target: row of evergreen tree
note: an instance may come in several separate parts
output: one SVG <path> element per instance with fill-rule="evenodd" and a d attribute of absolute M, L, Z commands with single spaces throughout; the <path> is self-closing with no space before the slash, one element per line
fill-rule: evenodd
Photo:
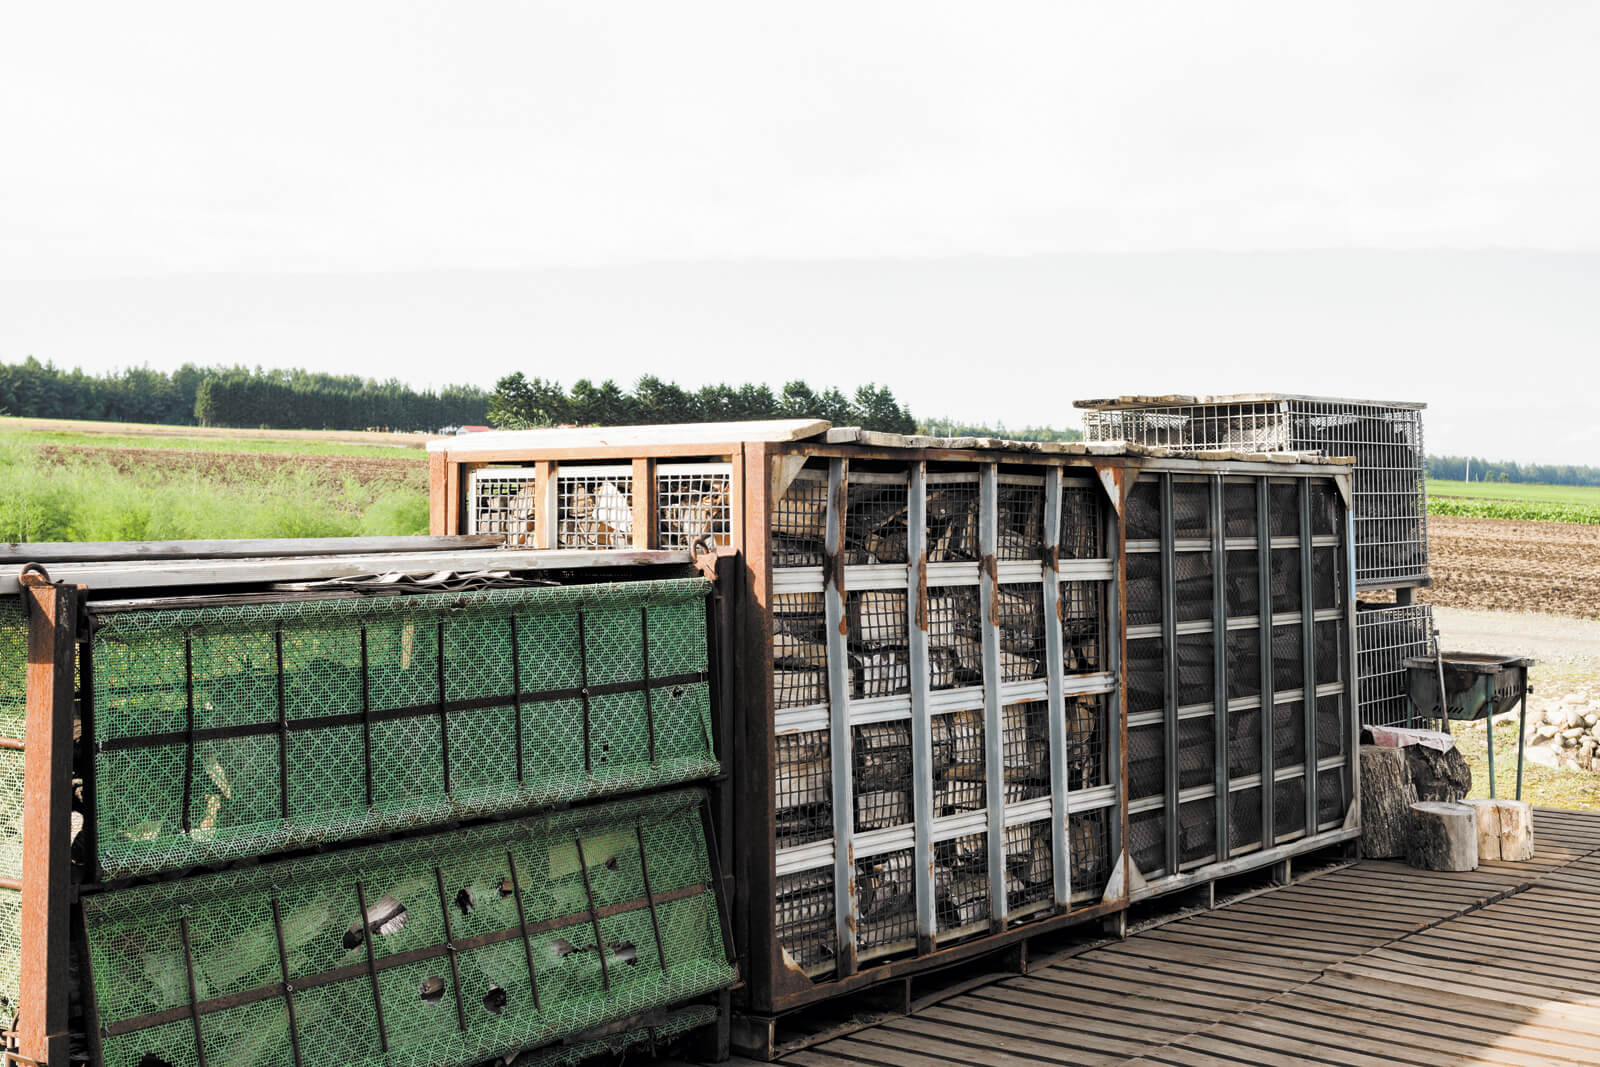
<path fill-rule="evenodd" d="M 611 379 L 598 383 L 580 378 L 569 390 L 557 382 L 535 377 L 530 379 L 520 372 L 499 379 L 487 413 L 491 424 L 510 429 L 572 424 L 592 425 L 667 424 L 783 418 L 817 418 L 834 423 L 896 433 L 916 433 L 916 421 L 889 388 L 870 383 L 857 389 L 852 397 L 847 397 L 836 387 L 819 393 L 802 380 L 787 382 L 777 394 L 766 385 L 746 383 L 737 387 L 721 383 L 692 390 L 647 374 L 626 391 Z"/>
<path fill-rule="evenodd" d="M 403 383 L 317 373 L 301 369 L 282 370 L 185 364 L 169 374 L 142 366 L 93 376 L 78 369 L 68 371 L 30 357 L 19 364 L 0 364 L 0 413 L 22 417 L 103 420 L 121 422 L 297 429 L 378 429 L 431 432 L 447 426 L 485 423 L 491 395 L 479 387 L 450 386 L 437 393 L 416 390 Z"/>
<path fill-rule="evenodd" d="M 1424 469 L 1429 477 L 1448 480 L 1465 480 L 1468 476 L 1475 481 L 1587 486 L 1600 486 L 1600 468 L 1579 465 L 1521 464 L 1513 461 L 1503 462 L 1491 462 L 1479 457 L 1451 456 L 1427 456 Z"/>

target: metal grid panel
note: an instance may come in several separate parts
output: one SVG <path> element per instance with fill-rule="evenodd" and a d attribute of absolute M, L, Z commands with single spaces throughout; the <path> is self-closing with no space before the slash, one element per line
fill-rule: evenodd
<path fill-rule="evenodd" d="M 986 834 L 964 835 L 936 842 L 934 846 L 934 877 L 937 924 L 945 940 L 989 929 L 991 891 Z"/>
<path fill-rule="evenodd" d="M 907 593 L 902 590 L 874 590 L 859 592 L 847 592 L 845 599 L 849 625 L 850 673 L 852 698 L 863 699 L 904 694 L 910 691 Z"/>
<path fill-rule="evenodd" d="M 823 594 L 819 593 L 774 594 L 772 601 L 774 671 L 773 679 L 775 706 L 779 709 L 825 705 L 828 699 L 826 667 L 825 608 Z"/>
<path fill-rule="evenodd" d="M 1036 479 L 1013 479 L 1002 476 L 999 481 L 997 493 L 998 505 L 998 531 L 997 558 L 1003 560 L 1039 560 L 1043 558 L 1045 492 L 1043 484 Z"/>
<path fill-rule="evenodd" d="M 1001 681 L 1014 682 L 1046 677 L 1047 671 L 1045 652 L 1045 625 L 1042 587 L 1034 582 L 999 585 L 996 607 L 1001 649 Z"/>
<path fill-rule="evenodd" d="M 1102 671 L 1106 666 L 1105 652 L 1110 622 L 1105 611 L 1105 583 L 1090 581 L 1067 581 L 1059 583 L 1058 612 L 1062 634 L 1064 673 L 1069 675 Z"/>
<path fill-rule="evenodd" d="M 857 931 L 858 950 L 863 958 L 894 953 L 914 947 L 916 936 L 916 918 L 913 850 L 908 848 L 860 859 L 855 864 L 856 905 L 858 910 Z"/>
<path fill-rule="evenodd" d="M 468 532 L 483 534 L 497 533 L 505 536 L 506 547 L 535 549 L 536 477 L 532 468 L 480 468 L 470 472 L 468 479 Z"/>
<path fill-rule="evenodd" d="M 705 540 L 715 547 L 727 547 L 732 545 L 732 506 L 731 463 L 693 463 L 689 464 L 661 464 L 655 467 L 657 546 L 662 549 L 690 550 L 698 541 Z"/>
<path fill-rule="evenodd" d="M 1119 811 L 1116 806 L 1069 813 L 1068 821 L 1069 852 L 1071 859 L 1070 873 L 1073 904 L 1089 903 L 1100 899 L 1109 881 L 1113 863 L 1111 847 L 1111 823 Z"/>
<path fill-rule="evenodd" d="M 977 586 L 932 589 L 927 592 L 926 610 L 931 689 L 938 690 L 982 685 L 981 613 Z"/>
<path fill-rule="evenodd" d="M 244 856 L 682 782 L 713 774 L 704 579 L 686 579 L 120 612 L 101 615 L 92 633 L 98 859 L 107 876 L 118 877 Z"/>
<path fill-rule="evenodd" d="M 1303 451 L 1356 459 L 1353 475 L 1357 581 L 1364 587 L 1414 583 L 1428 574 L 1424 439 L 1420 409 L 1375 403 L 1287 398 L 1279 400 L 1084 411 L 1085 436 L 1089 441 L 1122 440 L 1188 451 L 1225 449 L 1262 452 Z M 1313 534 L 1328 533 L 1323 517 L 1334 514 L 1327 494 L 1319 490 L 1314 505 Z"/>
<path fill-rule="evenodd" d="M 1103 494 L 1097 486 L 1070 483 L 1063 486 L 1061 494 L 1061 517 L 1058 541 L 1059 552 L 1062 559 L 1097 559 L 1106 557 Z"/>
<path fill-rule="evenodd" d="M 1053 880 L 1054 872 L 1051 821 L 1045 819 L 1006 827 L 1004 834 L 1007 908 L 1009 918 L 1054 903 Z"/>
<path fill-rule="evenodd" d="M 976 473 L 962 474 L 929 475 L 926 493 L 927 535 L 926 555 L 929 562 L 978 561 L 981 557 L 979 538 L 980 500 L 979 481 Z"/>
<path fill-rule="evenodd" d="M 984 713 L 978 708 L 933 716 L 931 722 L 932 732 L 935 817 L 986 810 L 985 737 Z"/>
<path fill-rule="evenodd" d="M 827 476 L 825 471 L 804 468 L 773 506 L 770 523 L 770 551 L 773 568 L 819 567 L 824 563 L 827 502 Z"/>
<path fill-rule="evenodd" d="M 854 829 L 858 832 L 882 829 L 908 824 L 912 821 L 913 803 L 913 776 L 910 721 L 898 721 L 854 726 L 852 730 L 853 779 L 855 812 Z"/>
<path fill-rule="evenodd" d="M 1357 613 L 1357 636 L 1360 718 L 1362 725 L 1397 725 L 1409 721 L 1410 714 L 1406 692 L 1406 671 L 1403 664 L 1407 657 L 1434 654 L 1432 605 L 1422 604 L 1360 609 Z"/>
<path fill-rule="evenodd" d="M 292 1049 L 303 1062 L 423 1062 L 464 1067 L 530 1046 L 549 1044 L 722 988 L 735 981 L 704 838 L 699 793 L 668 793 L 563 813 L 85 896 L 83 905 L 97 1018 L 108 1067 L 135 1067 L 155 1056 L 174 1064 L 291 1062 Z"/>
<path fill-rule="evenodd" d="M 1007 705 L 1003 708 L 1003 755 L 1005 771 L 1005 803 L 1010 804 L 1049 796 L 1051 792 L 1050 728 L 1048 704 L 1043 700 Z"/>
<path fill-rule="evenodd" d="M 1069 791 L 1079 791 L 1110 784 L 1113 776 L 1110 762 L 1109 698 L 1106 694 L 1075 695 L 1066 699 L 1066 756 Z"/>
<path fill-rule="evenodd" d="M 631 466 L 610 467 L 558 467 L 557 472 L 557 548 L 616 549 L 630 547 L 633 537 L 633 491 Z"/>
<path fill-rule="evenodd" d="M 844 562 L 848 565 L 862 565 L 904 563 L 908 561 L 908 486 L 904 476 L 883 476 L 860 478 L 853 469 L 847 483 L 843 550 Z"/>
<path fill-rule="evenodd" d="M 835 916 L 834 870 L 830 866 L 777 876 L 774 919 L 776 939 L 786 960 L 809 975 L 816 977 L 834 970 L 838 954 L 838 947 Z"/>
<path fill-rule="evenodd" d="M 826 729 L 780 734 L 776 737 L 776 842 L 779 849 L 826 840 L 833 836 L 831 745 Z"/>

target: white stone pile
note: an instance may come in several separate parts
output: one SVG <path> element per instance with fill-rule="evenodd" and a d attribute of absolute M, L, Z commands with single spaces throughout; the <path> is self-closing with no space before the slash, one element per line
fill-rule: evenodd
<path fill-rule="evenodd" d="M 1528 760 L 1542 765 L 1600 773 L 1600 687 L 1569 691 L 1550 699 L 1529 698 L 1526 739 Z"/>

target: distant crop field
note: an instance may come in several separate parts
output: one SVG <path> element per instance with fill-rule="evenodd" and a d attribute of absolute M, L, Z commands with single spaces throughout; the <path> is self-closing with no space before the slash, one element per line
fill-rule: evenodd
<path fill-rule="evenodd" d="M 1427 484 L 1429 513 L 1435 515 L 1511 520 L 1560 522 L 1600 525 L 1600 487 L 1547 485 L 1541 484 L 1448 481 L 1430 479 Z"/>
<path fill-rule="evenodd" d="M 14 419 L 0 419 L 0 541 L 113 541 L 418 534 L 427 532 L 427 466 L 422 435 L 219 430 L 207 428 Z"/>

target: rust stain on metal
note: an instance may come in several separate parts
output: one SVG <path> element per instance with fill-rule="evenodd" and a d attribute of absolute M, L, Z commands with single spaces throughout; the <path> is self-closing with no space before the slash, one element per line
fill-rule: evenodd
<path fill-rule="evenodd" d="M 1060 558 L 1060 548 L 1059 544 L 1054 544 L 1049 547 L 1046 554 L 1046 558 L 1047 580 L 1055 575 L 1059 568 Z"/>
<path fill-rule="evenodd" d="M 1000 624 L 1000 601 L 998 585 L 997 558 L 992 554 L 987 554 L 982 557 L 980 565 L 980 571 L 987 579 L 996 595 L 991 598 L 989 617 L 989 622 L 997 628 Z"/>
<path fill-rule="evenodd" d="M 929 631 L 929 624 L 927 606 L 928 601 L 927 586 L 927 563 L 925 555 L 918 559 L 916 583 L 918 592 L 917 609 L 915 623 L 919 630 L 925 633 Z"/>

